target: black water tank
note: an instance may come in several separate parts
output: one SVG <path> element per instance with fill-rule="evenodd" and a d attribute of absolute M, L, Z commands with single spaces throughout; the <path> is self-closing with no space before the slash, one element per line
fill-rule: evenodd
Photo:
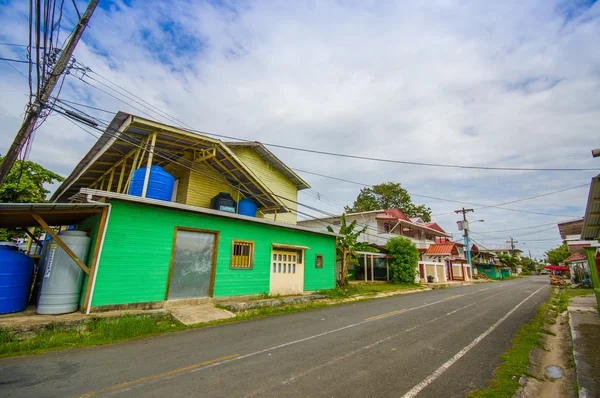
<path fill-rule="evenodd" d="M 232 213 L 236 213 L 237 205 L 236 201 L 232 198 L 230 194 L 225 192 L 222 192 L 217 195 L 211 199 L 211 203 L 210 205 L 211 209 L 213 209 Z"/>

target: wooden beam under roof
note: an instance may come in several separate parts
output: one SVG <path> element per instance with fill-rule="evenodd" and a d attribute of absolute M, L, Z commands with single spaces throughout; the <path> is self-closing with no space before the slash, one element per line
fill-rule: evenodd
<path fill-rule="evenodd" d="M 62 240 L 50 227 L 41 217 L 40 215 L 34 212 L 31 212 L 31 215 L 40 225 L 53 239 L 80 268 L 81 268 L 88 276 L 90 272 L 86 265 L 79 259 L 76 255 Z"/>

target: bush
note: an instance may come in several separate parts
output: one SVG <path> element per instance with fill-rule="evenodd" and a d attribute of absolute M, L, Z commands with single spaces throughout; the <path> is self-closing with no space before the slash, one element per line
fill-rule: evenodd
<path fill-rule="evenodd" d="M 419 257 L 419 252 L 415 245 L 410 239 L 402 237 L 394 237 L 387 242 L 386 249 L 391 257 L 390 262 L 390 271 L 391 281 L 394 283 L 409 284 L 414 284 L 416 275 Z"/>

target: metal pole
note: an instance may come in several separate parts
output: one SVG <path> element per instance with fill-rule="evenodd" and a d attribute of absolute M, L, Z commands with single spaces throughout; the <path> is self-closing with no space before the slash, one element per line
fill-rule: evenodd
<path fill-rule="evenodd" d="M 45 106 L 60 78 L 65 71 L 71 58 L 73 52 L 87 25 L 99 1 L 100 0 L 91 0 L 87 8 L 74 30 L 72 35 L 64 50 L 61 53 L 51 73 L 50 72 L 46 83 L 40 90 L 41 94 L 28 110 L 25 119 L 12 144 L 6 153 L 4 160 L 0 165 L 0 186 L 3 185 L 13 165 L 26 142 L 30 137 L 39 116 L 44 106 Z"/>

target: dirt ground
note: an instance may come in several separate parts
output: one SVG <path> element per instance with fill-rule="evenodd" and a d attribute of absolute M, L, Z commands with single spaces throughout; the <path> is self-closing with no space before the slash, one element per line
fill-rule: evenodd
<path fill-rule="evenodd" d="M 521 387 L 516 397 L 573 398 L 578 397 L 575 368 L 572 351 L 572 345 L 567 311 L 556 316 L 556 324 L 545 324 L 544 329 L 552 334 L 544 334 L 542 340 L 543 348 L 537 347 L 532 350 L 529 369 L 530 375 L 521 379 Z M 558 367 L 562 374 L 561 378 L 552 378 L 547 369 L 552 366 Z"/>

